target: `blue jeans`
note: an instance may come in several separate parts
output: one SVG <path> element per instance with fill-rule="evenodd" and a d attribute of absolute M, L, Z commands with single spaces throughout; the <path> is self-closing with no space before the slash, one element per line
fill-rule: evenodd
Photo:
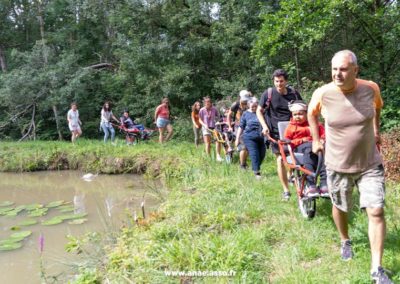
<path fill-rule="evenodd" d="M 264 138 L 262 136 L 256 135 L 258 136 L 253 136 L 243 135 L 243 140 L 246 147 L 249 153 L 250 159 L 251 159 L 252 169 L 255 173 L 259 173 L 261 164 L 263 161 L 265 157 L 266 150 L 266 146 L 264 142 Z"/>
<path fill-rule="evenodd" d="M 115 136 L 115 131 L 111 123 L 103 123 L 105 122 L 101 123 L 101 127 L 104 133 L 104 142 L 106 142 L 111 132 L 111 140 L 113 143 Z"/>

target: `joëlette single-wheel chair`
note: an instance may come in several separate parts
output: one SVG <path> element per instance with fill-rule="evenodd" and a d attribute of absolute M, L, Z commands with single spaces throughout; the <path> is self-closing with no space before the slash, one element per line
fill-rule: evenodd
<path fill-rule="evenodd" d="M 236 137 L 234 133 L 233 132 L 229 132 L 225 133 L 228 134 L 225 137 L 225 134 L 222 128 L 223 128 L 221 123 L 217 123 L 215 129 L 211 130 L 213 137 L 216 142 L 220 143 L 225 150 L 226 157 L 226 161 L 228 164 L 232 162 L 233 158 L 234 151 L 232 146 L 233 146 Z"/>
<path fill-rule="evenodd" d="M 293 182 L 296 189 L 298 200 L 298 205 L 301 213 L 303 217 L 312 219 L 316 213 L 316 200 L 320 197 L 308 197 L 305 195 L 306 181 L 307 176 L 310 175 L 317 181 L 321 167 L 323 163 L 323 155 L 320 151 L 318 154 L 318 165 L 316 171 L 312 172 L 307 169 L 303 167 L 304 161 L 304 154 L 294 152 L 290 144 L 290 140 L 284 138 L 284 132 L 290 122 L 287 121 L 283 122 L 278 122 L 279 136 L 279 140 L 276 140 L 271 137 L 267 138 L 273 143 L 278 144 L 280 153 L 284 164 L 287 168 L 291 169 L 293 177 Z"/>
<path fill-rule="evenodd" d="M 154 130 L 146 129 L 147 128 L 142 129 L 138 127 L 128 128 L 124 125 L 122 124 L 118 124 L 120 125 L 112 124 L 115 126 L 125 135 L 126 139 L 126 143 L 129 145 L 136 145 L 140 140 L 144 141 L 149 140 L 154 132 Z"/>

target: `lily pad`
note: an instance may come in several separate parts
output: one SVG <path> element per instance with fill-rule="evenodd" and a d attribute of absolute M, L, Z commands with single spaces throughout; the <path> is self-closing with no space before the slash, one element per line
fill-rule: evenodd
<path fill-rule="evenodd" d="M 42 222 L 42 225 L 48 226 L 49 225 L 54 225 L 59 224 L 63 222 L 63 219 L 61 219 L 57 217 L 54 217 L 52 218 Z"/>
<path fill-rule="evenodd" d="M 5 216 L 14 217 L 18 215 L 18 213 L 22 211 L 24 209 L 22 208 L 18 207 L 13 209 L 9 211 L 8 211 L 4 214 Z"/>
<path fill-rule="evenodd" d="M 16 242 L 21 241 L 31 235 L 33 233 L 30 231 L 21 231 L 19 232 L 13 233 L 9 238 L 8 240 Z"/>
<path fill-rule="evenodd" d="M 26 207 L 25 205 L 20 205 L 18 206 L 14 209 L 21 211 L 27 208 Z"/>
<path fill-rule="evenodd" d="M 28 226 L 33 225 L 38 223 L 38 221 L 34 219 L 27 219 L 23 221 L 22 220 L 19 224 L 18 222 L 18 226 Z"/>
<path fill-rule="evenodd" d="M 22 247 L 22 243 L 20 242 L 5 242 L 0 244 L 0 251 L 8 251 L 18 249 Z"/>
<path fill-rule="evenodd" d="M 41 208 L 33 210 L 32 210 L 28 216 L 31 217 L 38 217 L 43 216 L 47 214 L 48 208 Z"/>
<path fill-rule="evenodd" d="M 33 233 L 30 231 L 22 231 L 20 232 L 14 233 L 9 237 L 14 239 L 17 238 L 25 238 L 31 235 Z"/>
<path fill-rule="evenodd" d="M 5 208 L 0 208 L 0 215 L 4 215 L 8 212 L 14 210 L 14 208 L 12 207 L 9 207 Z"/>
<path fill-rule="evenodd" d="M 30 204 L 25 206 L 25 208 L 26 210 L 30 211 L 42 208 L 45 207 L 41 204 L 35 203 L 34 204 Z"/>
<path fill-rule="evenodd" d="M 0 207 L 4 207 L 13 205 L 15 203 L 11 201 L 2 201 L 4 202 L 0 202 Z"/>
<path fill-rule="evenodd" d="M 77 225 L 85 223 L 87 220 L 86 218 L 81 218 L 79 219 L 75 219 L 71 221 L 68 222 L 68 224 L 75 225 Z"/>
<path fill-rule="evenodd" d="M 55 201 L 48 203 L 45 207 L 49 208 L 53 208 L 58 207 L 64 204 L 64 200 L 58 200 L 60 201 Z"/>
<path fill-rule="evenodd" d="M 74 214 L 62 215 L 56 217 L 59 218 L 63 220 L 69 220 L 80 219 L 87 216 L 87 213 L 82 213 L 78 214 Z"/>
<path fill-rule="evenodd" d="M 18 213 L 16 211 L 12 210 L 13 211 L 10 211 L 4 214 L 5 216 L 9 217 L 13 217 L 17 216 Z"/>
<path fill-rule="evenodd" d="M 57 208 L 61 213 L 65 213 L 74 211 L 74 206 L 70 205 L 64 205 L 60 206 Z"/>

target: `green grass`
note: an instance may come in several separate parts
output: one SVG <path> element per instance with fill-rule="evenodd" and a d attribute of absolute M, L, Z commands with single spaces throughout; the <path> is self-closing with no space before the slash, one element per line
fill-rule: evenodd
<path fill-rule="evenodd" d="M 64 157 L 71 168 L 107 173 L 140 172 L 163 178 L 167 187 L 166 199 L 155 216 L 149 220 L 149 224 L 128 226 L 120 232 L 116 243 L 105 243 L 106 255 L 101 265 L 83 270 L 76 283 L 93 283 L 108 280 L 112 283 L 177 283 L 184 279 L 165 276 L 164 271 L 236 271 L 235 277 L 191 277 L 188 283 L 370 283 L 369 275 L 370 253 L 367 232 L 367 217 L 355 206 L 350 221 L 350 233 L 354 243 L 355 257 L 351 262 L 341 262 L 339 254 L 339 238 L 331 217 L 331 203 L 325 199 L 317 202 L 317 216 L 312 220 L 306 220 L 300 216 L 295 196 L 288 202 L 281 201 L 281 188 L 275 172 L 275 162 L 269 155 L 261 168 L 265 178 L 260 181 L 255 180 L 251 172 L 240 170 L 237 163 L 230 165 L 220 164 L 205 156 L 202 148 L 197 149 L 189 143 L 171 143 L 160 145 L 154 143 L 144 144 L 133 147 L 104 145 L 98 142 L 80 140 L 75 147 L 69 143 L 53 142 L 0 143 L 0 170 L 20 171 L 42 169 L 54 164 L 60 156 Z M 387 237 L 385 245 L 384 266 L 395 273 L 391 276 L 395 282 L 400 282 L 400 186 L 389 183 L 387 190 L 386 218 L 387 222 Z"/>

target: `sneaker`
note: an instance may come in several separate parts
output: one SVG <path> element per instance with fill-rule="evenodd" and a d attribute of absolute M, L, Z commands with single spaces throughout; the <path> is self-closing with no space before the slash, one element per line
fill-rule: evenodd
<path fill-rule="evenodd" d="M 290 199 L 291 193 L 289 192 L 283 192 L 282 197 L 285 201 L 288 201 Z"/>
<path fill-rule="evenodd" d="M 341 256 L 342 260 L 347 261 L 351 260 L 353 257 L 353 253 L 351 244 L 351 240 L 346 240 L 341 242 Z"/>
<path fill-rule="evenodd" d="M 325 184 L 324 186 L 321 186 L 319 190 L 321 198 L 322 197 L 330 197 L 328 188 Z"/>
<path fill-rule="evenodd" d="M 216 161 L 221 162 L 225 160 L 220 156 L 217 156 Z"/>
<path fill-rule="evenodd" d="M 311 186 L 306 186 L 305 195 L 307 197 L 318 197 L 320 195 L 318 190 L 317 190 L 316 186 L 310 185 Z"/>
<path fill-rule="evenodd" d="M 371 278 L 373 279 L 374 283 L 379 284 L 393 284 L 393 282 L 392 282 L 387 274 L 387 270 L 386 272 L 380 265 L 376 271 L 372 272 L 371 273 Z"/>
<path fill-rule="evenodd" d="M 260 173 L 256 173 L 255 176 L 256 180 L 261 180 L 262 178 L 262 177 Z"/>

